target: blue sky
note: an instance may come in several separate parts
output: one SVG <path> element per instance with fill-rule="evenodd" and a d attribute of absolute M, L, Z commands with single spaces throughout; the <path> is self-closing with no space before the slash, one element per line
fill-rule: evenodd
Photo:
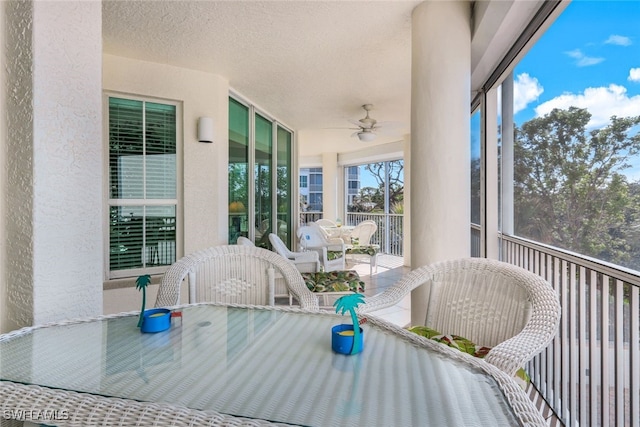
<path fill-rule="evenodd" d="M 595 128 L 607 124 L 612 115 L 623 117 L 640 115 L 640 1 L 635 0 L 619 1 L 599 1 L 573 0 L 563 12 L 520 62 L 514 72 L 514 88 L 517 99 L 515 103 L 516 123 L 520 124 L 532 118 L 546 114 L 554 108 L 566 108 L 574 106 L 588 109 L 593 116 L 589 126 Z"/>

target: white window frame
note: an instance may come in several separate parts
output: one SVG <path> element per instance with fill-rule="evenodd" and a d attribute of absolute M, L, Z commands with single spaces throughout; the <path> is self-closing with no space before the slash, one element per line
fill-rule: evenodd
<path fill-rule="evenodd" d="M 153 275 L 162 274 L 168 269 L 169 265 L 122 270 L 110 270 L 110 210 L 112 206 L 143 206 L 150 207 L 171 205 L 175 206 L 175 262 L 182 257 L 183 222 L 182 194 L 183 180 L 182 168 L 183 126 L 182 122 L 183 114 L 182 102 L 172 100 L 140 96 L 110 91 L 104 91 L 103 96 L 103 107 L 104 175 L 103 198 L 105 202 L 104 217 L 103 222 L 106 226 L 104 232 L 104 268 L 106 280 L 131 278 L 146 274 Z M 109 147 L 109 98 L 117 98 L 170 105 L 176 107 L 176 199 L 110 199 Z"/>

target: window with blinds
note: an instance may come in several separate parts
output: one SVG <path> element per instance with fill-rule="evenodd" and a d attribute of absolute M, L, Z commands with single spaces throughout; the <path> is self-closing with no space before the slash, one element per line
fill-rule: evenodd
<path fill-rule="evenodd" d="M 176 163 L 176 105 L 156 103 L 142 100 L 108 97 L 109 152 L 109 262 L 110 278 L 129 277 L 160 272 L 176 261 L 177 168 Z"/>

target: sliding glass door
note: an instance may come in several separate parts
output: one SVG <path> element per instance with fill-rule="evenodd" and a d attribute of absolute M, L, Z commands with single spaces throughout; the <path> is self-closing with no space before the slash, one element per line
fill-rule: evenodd
<path fill-rule="evenodd" d="M 246 237 L 261 247 L 270 248 L 268 235 L 274 231 L 289 247 L 291 236 L 292 198 L 291 185 L 292 149 L 293 134 L 275 120 L 257 111 L 255 107 L 230 96 L 229 108 L 229 243 L 234 244 L 240 236 Z"/>

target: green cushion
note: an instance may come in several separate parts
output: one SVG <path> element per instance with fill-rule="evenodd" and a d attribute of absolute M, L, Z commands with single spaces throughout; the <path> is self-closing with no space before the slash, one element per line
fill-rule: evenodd
<path fill-rule="evenodd" d="M 343 271 L 320 272 L 310 273 L 301 273 L 307 287 L 313 292 L 347 292 L 347 291 L 360 293 L 364 292 L 365 284 L 360 278 L 357 272 L 352 270 L 347 270 Z"/>
<path fill-rule="evenodd" d="M 327 258 L 329 261 L 341 258 L 343 253 L 342 251 L 327 251 Z"/>
<path fill-rule="evenodd" d="M 483 358 L 488 354 L 492 347 L 480 346 L 463 337 L 456 335 L 445 335 L 431 328 L 424 326 L 415 326 L 407 328 L 409 331 L 457 349 L 478 358 Z M 529 384 L 530 378 L 526 371 L 522 367 L 515 373 L 515 378 L 524 389 Z"/>
<path fill-rule="evenodd" d="M 467 339 L 456 335 L 444 335 L 439 332 L 425 326 L 414 326 L 409 328 L 409 331 L 452 347 L 476 357 L 484 358 L 491 348 L 483 346 L 479 346 Z"/>
<path fill-rule="evenodd" d="M 345 253 L 348 254 L 363 254 L 371 256 L 375 256 L 379 249 L 377 246 L 373 246 L 367 245 L 365 246 L 354 246 L 346 249 Z"/>

